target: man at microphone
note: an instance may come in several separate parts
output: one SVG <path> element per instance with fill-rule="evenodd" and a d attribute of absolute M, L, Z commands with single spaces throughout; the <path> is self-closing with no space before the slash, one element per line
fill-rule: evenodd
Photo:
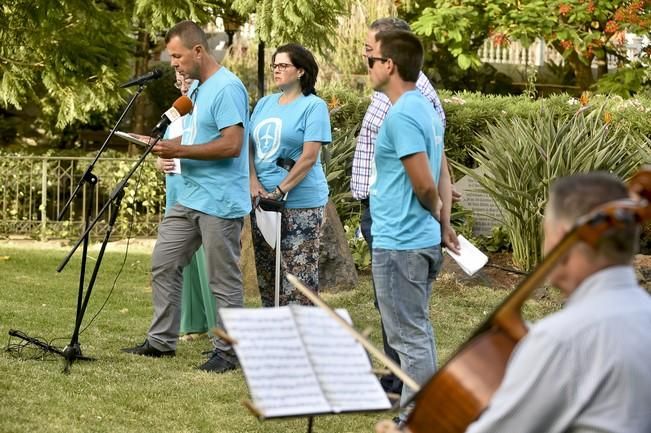
<path fill-rule="evenodd" d="M 239 264 L 240 252 L 240 238 L 244 216 L 250 212 L 248 160 L 248 94 L 241 81 L 211 55 L 205 34 L 193 21 L 182 21 L 168 31 L 165 40 L 173 68 L 186 79 L 195 79 L 188 93 L 193 104 L 192 111 L 184 120 L 183 136 L 175 139 L 159 141 L 152 149 L 153 153 L 164 159 L 180 158 L 184 187 L 176 203 L 166 214 L 159 228 L 158 239 L 152 255 L 152 290 L 154 314 L 145 342 L 122 351 L 152 357 L 174 356 L 179 332 L 182 271 L 200 246 L 204 246 L 207 271 L 211 290 L 216 300 L 216 327 L 222 327 L 218 309 L 243 307 L 243 286 Z M 220 373 L 237 368 L 238 362 L 233 350 L 227 342 L 217 338 L 213 340 L 214 350 L 209 360 L 200 366 L 201 370 Z M 163 119 L 154 132 L 160 135 L 168 122 Z"/>

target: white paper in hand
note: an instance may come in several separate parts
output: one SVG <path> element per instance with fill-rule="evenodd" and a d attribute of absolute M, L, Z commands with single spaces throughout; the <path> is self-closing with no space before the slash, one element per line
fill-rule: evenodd
<path fill-rule="evenodd" d="M 271 211 L 266 211 L 258 207 L 255 209 L 256 221 L 257 225 L 266 242 L 275 250 L 277 236 L 278 226 L 280 223 L 280 218 L 281 214 L 279 212 Z"/>
<path fill-rule="evenodd" d="M 173 158 L 174 165 L 174 169 L 168 173 L 175 174 L 181 174 L 181 162 L 179 158 Z"/>
<path fill-rule="evenodd" d="M 484 266 L 488 262 L 488 257 L 460 234 L 458 237 L 460 248 L 460 254 L 457 254 L 447 249 L 446 250 L 449 255 L 453 258 L 462 269 L 465 272 L 470 276 L 474 274 Z"/>

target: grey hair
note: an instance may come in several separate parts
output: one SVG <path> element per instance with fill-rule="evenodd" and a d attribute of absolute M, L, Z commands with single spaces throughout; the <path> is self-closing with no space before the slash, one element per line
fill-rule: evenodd
<path fill-rule="evenodd" d="M 411 28 L 407 22 L 399 18 L 393 17 L 383 17 L 385 18 L 380 18 L 374 21 L 370 24 L 369 29 L 375 31 L 402 30 L 411 32 Z"/>

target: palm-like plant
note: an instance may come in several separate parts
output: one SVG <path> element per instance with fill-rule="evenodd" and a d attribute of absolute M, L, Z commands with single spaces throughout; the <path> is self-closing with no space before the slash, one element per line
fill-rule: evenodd
<path fill-rule="evenodd" d="M 485 174 L 479 174 L 469 168 L 455 163 L 456 168 L 475 179 L 495 201 L 503 213 L 503 222 L 510 236 L 513 248 L 513 263 L 522 270 L 530 270 L 541 260 L 541 222 L 550 184 L 556 178 L 574 173 L 601 170 L 610 172 L 626 180 L 650 157 L 644 146 L 644 137 L 628 129 L 621 123 L 615 123 L 603 104 L 595 106 L 583 107 L 571 117 L 559 117 L 543 107 L 537 116 L 526 119 L 517 118 L 500 121 L 488 127 L 488 132 L 480 137 L 480 147 L 471 154 Z"/>

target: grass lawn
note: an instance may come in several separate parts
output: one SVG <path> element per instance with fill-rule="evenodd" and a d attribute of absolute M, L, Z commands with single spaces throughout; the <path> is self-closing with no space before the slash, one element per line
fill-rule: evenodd
<path fill-rule="evenodd" d="M 241 371 L 218 375 L 197 371 L 196 366 L 204 360 L 201 352 L 211 348 L 207 339 L 179 344 L 176 358 L 152 359 L 122 353 L 119 349 L 142 342 L 151 319 L 149 272 L 150 255 L 142 251 L 129 253 L 121 275 L 104 309 L 79 339 L 84 355 L 97 358 L 94 362 L 76 362 L 68 375 L 62 373 L 63 360 L 55 354 L 44 359 L 18 358 L 4 351 L 0 356 L 0 432 L 213 432 L 222 433 L 267 432 L 299 432 L 307 430 L 307 419 L 257 421 L 240 402 L 250 397 Z M 73 329 L 77 295 L 80 249 L 61 274 L 55 270 L 68 249 L 40 249 L 9 246 L 0 246 L 0 335 L 8 339 L 8 329 L 17 329 L 33 337 L 39 337 L 62 349 L 68 342 Z M 442 273 L 431 300 L 431 315 L 436 329 L 439 360 L 445 360 L 475 327 L 506 295 L 507 291 L 477 286 L 471 287 L 460 284 L 453 273 Z M 348 309 L 358 330 L 372 327 L 371 340 L 380 343 L 379 318 L 374 308 L 369 276 L 362 276 L 356 291 L 322 295 L 331 306 Z M 326 416 L 315 418 L 314 432 L 371 432 L 377 419 L 392 417 L 394 413 L 373 413 L 360 415 Z M 85 317 L 84 327 L 105 301 L 124 259 L 123 252 L 106 253 Z M 552 294 L 527 304 L 524 315 L 529 319 L 538 318 L 558 308 L 558 294 Z M 259 306 L 254 291 L 247 291 L 247 306 Z"/>

